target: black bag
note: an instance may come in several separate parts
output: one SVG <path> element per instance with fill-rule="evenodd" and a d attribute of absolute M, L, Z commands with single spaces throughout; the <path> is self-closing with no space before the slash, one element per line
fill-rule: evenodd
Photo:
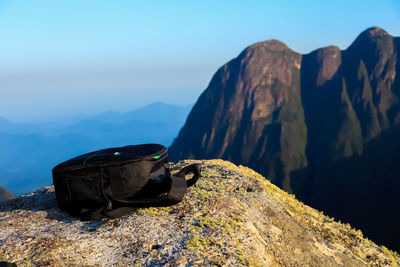
<path fill-rule="evenodd" d="M 167 206 L 181 202 L 188 187 L 196 183 L 200 176 L 200 166 L 195 163 L 184 168 L 175 175 L 171 175 L 168 165 L 167 147 L 157 144 L 145 144 L 143 145 L 134 145 L 105 149 L 85 154 L 71 159 L 60 164 L 53 168 L 53 180 L 58 204 L 60 208 L 83 220 L 92 220 L 99 219 L 104 215 L 111 217 L 119 217 L 132 211 L 134 207 Z M 193 178 L 186 180 L 185 175 L 193 172 Z"/>

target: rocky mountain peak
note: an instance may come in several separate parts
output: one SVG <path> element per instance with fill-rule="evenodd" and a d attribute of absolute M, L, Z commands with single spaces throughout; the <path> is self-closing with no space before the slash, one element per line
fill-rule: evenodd
<path fill-rule="evenodd" d="M 392 52 L 393 48 L 393 36 L 392 36 L 384 30 L 378 27 L 372 27 L 362 32 L 349 47 L 348 50 L 361 50 L 360 53 L 364 53 L 369 50 L 373 50 L 370 53 L 375 51 L 379 53 L 379 51 L 383 52 L 388 53 Z"/>
<path fill-rule="evenodd" d="M 277 40 L 267 40 L 269 41 L 260 42 L 250 46 L 243 51 L 236 60 L 240 60 L 239 72 L 244 80 L 243 83 L 249 87 L 253 87 L 262 82 L 259 78 L 263 78 L 270 81 L 276 78 L 280 81 L 288 85 L 290 85 L 292 81 L 292 77 L 293 67 L 298 70 L 300 68 L 301 60 L 301 56 L 287 47 L 284 43 Z"/>
<path fill-rule="evenodd" d="M 340 48 L 336 46 L 328 46 L 316 50 L 307 55 L 303 56 L 303 66 L 306 65 L 305 69 L 312 66 L 307 66 L 308 62 L 310 61 L 314 64 L 315 72 L 316 77 L 314 77 L 317 87 L 321 87 L 327 81 L 331 80 L 338 70 L 342 62 L 342 57 Z"/>
<path fill-rule="evenodd" d="M 390 36 L 387 31 L 379 27 L 374 26 L 376 27 L 371 27 L 366 30 L 359 35 L 362 36 L 366 36 L 370 38 L 374 38 L 380 36 Z"/>
<path fill-rule="evenodd" d="M 249 46 L 247 49 L 251 49 L 262 48 L 260 47 L 266 48 L 270 50 L 275 51 L 290 50 L 290 48 L 284 43 L 278 40 L 272 39 L 270 40 L 262 41 Z"/>
<path fill-rule="evenodd" d="M 366 30 L 359 34 L 359 35 L 351 45 L 348 49 L 365 49 L 380 48 L 385 42 L 385 40 L 392 40 L 393 37 L 384 30 L 378 27 L 373 27 Z"/>
<path fill-rule="evenodd" d="M 319 209 L 325 210 L 333 216 L 353 223 L 363 229 L 369 238 L 400 250 L 400 229 L 393 223 L 400 219 L 400 214 L 391 212 L 400 200 L 399 166 L 396 153 L 400 150 L 398 135 L 400 129 L 400 86 L 399 71 L 400 39 L 394 38 L 382 29 L 376 27 L 363 31 L 348 49 L 342 51 L 336 46 L 325 47 L 304 55 L 295 52 L 279 41 L 273 40 L 257 43 L 248 47 L 239 56 L 223 66 L 216 74 L 193 108 L 184 126 L 169 151 L 171 160 L 190 158 L 220 158 L 250 167 L 270 178 L 273 183 L 286 190 L 294 193 L 302 200 Z M 385 213 L 381 207 L 387 207 Z"/>

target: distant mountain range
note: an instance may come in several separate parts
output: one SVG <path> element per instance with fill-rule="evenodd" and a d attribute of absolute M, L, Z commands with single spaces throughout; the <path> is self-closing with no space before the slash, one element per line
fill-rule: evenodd
<path fill-rule="evenodd" d="M 54 122 L 28 123 L 13 123 L 0 117 L 0 184 L 10 191 L 16 194 L 26 193 L 34 189 L 52 184 L 51 173 L 52 167 L 65 160 L 83 153 L 107 147 L 120 146 L 132 144 L 157 142 L 168 146 L 181 128 L 192 106 L 183 107 L 157 102 L 136 110 L 124 113 L 110 112 L 92 116 L 87 116 L 81 121 L 73 123 Z"/>
<path fill-rule="evenodd" d="M 293 51 L 280 41 L 274 40 L 257 43 L 248 47 L 236 58 L 224 65 L 218 70 L 190 113 L 185 125 L 170 148 L 170 158 L 174 160 L 186 158 L 221 158 L 253 168 L 287 191 L 293 193 L 304 202 L 362 230 L 370 239 L 400 251 L 400 230 L 398 226 L 400 215 L 397 211 L 400 200 L 400 38 L 392 36 L 382 29 L 375 27 L 364 31 L 344 52 L 335 46 L 324 47 L 305 55 Z"/>

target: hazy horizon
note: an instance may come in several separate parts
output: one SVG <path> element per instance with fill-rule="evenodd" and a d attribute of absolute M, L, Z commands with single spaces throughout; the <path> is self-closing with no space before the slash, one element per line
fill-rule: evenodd
<path fill-rule="evenodd" d="M 294 50 L 301 53 L 308 53 L 323 46 L 336 45 L 343 49 L 347 48 L 359 33 L 372 26 L 379 26 L 395 36 L 400 36 L 400 2 L 392 0 L 380 1 L 378 5 L 375 1 L 338 1 L 326 3 L 311 1 L 296 2 L 292 1 L 278 2 L 253 1 L 249 3 L 225 1 L 214 2 L 206 1 L 199 3 L 179 1 L 149 1 L 143 2 L 129 1 L 57 1 L 45 0 L 40 2 L 0 1 L 0 34 L 2 38 L 0 45 L 0 81 L 2 94 L 0 100 L 0 116 L 15 121 L 24 121 L 103 112 L 108 110 L 125 111 L 136 109 L 156 101 L 184 106 L 195 102 L 219 67 L 236 56 L 247 46 L 260 41 L 271 39 L 281 40 Z"/>
<path fill-rule="evenodd" d="M 146 108 L 154 104 L 160 103 L 173 106 L 184 108 L 184 107 L 193 106 L 195 102 L 185 104 L 177 103 L 178 104 L 161 101 L 155 100 L 157 101 L 150 102 L 143 104 L 139 104 L 131 108 L 127 107 L 123 108 L 116 108 L 112 106 L 108 107 L 104 106 L 96 108 L 92 108 L 88 110 L 80 110 L 77 112 L 69 112 L 67 109 L 65 113 L 52 114 L 48 114 L 41 116 L 33 116 L 35 115 L 24 117 L 10 117 L 4 116 L 0 114 L 0 119 L 4 119 L 12 123 L 19 124 L 33 124 L 42 123 L 47 124 L 55 122 L 60 123 L 60 120 L 68 120 L 64 124 L 78 123 L 88 118 L 109 113 L 114 113 L 123 114 L 136 111 L 141 109 Z"/>

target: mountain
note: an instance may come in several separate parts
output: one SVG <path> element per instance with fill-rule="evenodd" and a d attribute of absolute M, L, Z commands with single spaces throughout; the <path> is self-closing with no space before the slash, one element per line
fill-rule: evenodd
<path fill-rule="evenodd" d="M 2 185 L 15 194 L 23 194 L 52 183 L 51 170 L 55 165 L 72 157 L 91 151 L 109 147 L 119 146 L 142 143 L 159 143 L 169 146 L 184 123 L 191 106 L 181 107 L 157 102 L 136 110 L 124 113 L 111 112 L 90 116 L 85 116 L 83 120 L 70 124 L 74 120 L 66 118 L 59 122 L 55 121 L 35 123 L 14 123 L 0 117 L 0 180 Z M 70 121 L 64 124 L 63 121 Z"/>
<path fill-rule="evenodd" d="M 12 193 L 8 191 L 4 188 L 1 185 L 0 188 L 0 201 L 3 200 L 12 199 L 16 197 L 17 196 Z"/>
<path fill-rule="evenodd" d="M 79 134 L 87 130 L 91 130 L 92 125 L 125 125 L 133 121 L 137 123 L 145 122 L 148 123 L 157 123 L 161 122 L 166 123 L 175 124 L 179 123 L 179 127 L 181 127 L 191 109 L 191 105 L 182 107 L 180 106 L 167 104 L 162 102 L 155 102 L 139 109 L 127 112 L 122 112 L 110 111 L 94 115 L 77 115 L 69 117 L 54 118 L 48 121 L 44 121 L 32 123 L 17 123 L 11 122 L 0 116 L 0 132 L 10 134 L 24 135 L 35 134 L 53 135 L 70 134 Z"/>
<path fill-rule="evenodd" d="M 344 52 L 334 46 L 325 47 L 304 55 L 295 52 L 279 41 L 273 40 L 257 43 L 248 47 L 236 58 L 221 67 L 213 77 L 208 87 L 202 94 L 190 113 L 185 125 L 170 148 L 170 158 L 174 160 L 186 158 L 220 158 L 251 167 L 269 178 L 275 184 L 287 191 L 295 194 L 300 200 L 341 220 L 346 221 L 359 228 L 371 239 L 400 251 L 400 228 L 397 226 L 400 216 L 395 210 L 400 202 L 400 161 L 398 156 L 400 151 L 400 77 L 396 74 L 400 73 L 400 38 L 392 36 L 382 29 L 375 27 L 365 30 Z"/>
<path fill-rule="evenodd" d="M 125 122 L 135 120 L 142 120 L 150 122 L 157 122 L 161 121 L 166 122 L 172 120 L 185 121 L 186 118 L 192 107 L 192 105 L 184 106 L 179 106 L 168 104 L 161 102 L 155 102 L 150 104 L 139 109 L 124 113 L 112 112 L 108 112 L 94 116 L 88 118 L 88 120 L 94 121 L 105 122 Z"/>
<path fill-rule="evenodd" d="M 195 186 L 189 188 L 184 200 L 176 205 L 160 208 L 141 208 L 122 218 L 83 222 L 58 209 L 53 186 L 44 188 L 17 199 L 0 203 L 0 211 L 2 215 L 0 237 L 0 261 L 5 260 L 19 265 L 40 266 L 95 266 L 99 265 L 116 266 L 255 266 L 395 266 L 400 264 L 399 255 L 364 238 L 361 232 L 348 225 L 342 224 L 303 204 L 271 183 L 253 170 L 220 160 L 186 161 L 171 165 L 172 172 L 176 172 L 186 165 L 192 163 L 202 164 L 202 176 Z"/>

